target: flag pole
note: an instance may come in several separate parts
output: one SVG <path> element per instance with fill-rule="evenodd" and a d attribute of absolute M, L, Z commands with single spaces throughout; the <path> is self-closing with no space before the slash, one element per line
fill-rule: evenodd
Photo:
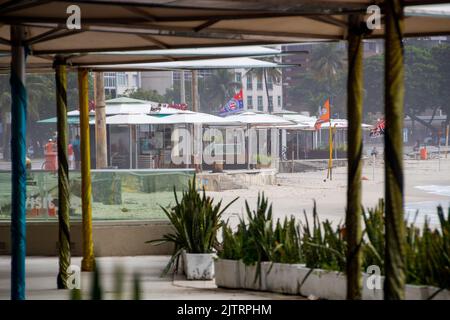
<path fill-rule="evenodd" d="M 449 138 L 449 131 L 450 127 L 448 124 L 446 127 L 446 143 L 445 141 L 446 147 L 445 157 L 446 159 L 448 154 Z"/>
<path fill-rule="evenodd" d="M 327 179 L 328 177 L 331 181 L 332 179 L 332 156 L 333 148 L 332 135 L 331 116 L 331 98 L 329 98 L 329 111 L 328 109 L 329 115 L 329 153 L 328 170 Z"/>

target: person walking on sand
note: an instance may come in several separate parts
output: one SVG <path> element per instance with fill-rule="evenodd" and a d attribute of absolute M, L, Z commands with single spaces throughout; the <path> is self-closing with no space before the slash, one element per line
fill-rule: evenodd
<path fill-rule="evenodd" d="M 376 148 L 376 146 L 374 146 L 371 151 L 371 154 L 372 158 L 376 159 L 378 154 L 378 152 Z"/>
<path fill-rule="evenodd" d="M 80 149 L 80 139 L 79 135 L 76 135 L 75 139 L 73 140 L 72 145 L 74 155 L 75 165 L 75 170 L 80 169 L 81 154 Z"/>

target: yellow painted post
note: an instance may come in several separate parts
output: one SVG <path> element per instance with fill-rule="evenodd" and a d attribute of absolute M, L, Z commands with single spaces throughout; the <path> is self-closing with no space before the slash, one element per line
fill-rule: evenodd
<path fill-rule="evenodd" d="M 402 133 L 404 113 L 404 57 L 402 37 L 403 31 L 403 13 L 402 0 L 385 0 L 385 7 L 385 119 L 386 123 L 385 130 L 385 202 L 385 270 L 384 299 L 389 300 L 404 299 L 405 273 L 405 240 L 403 178 L 403 137 Z"/>
<path fill-rule="evenodd" d="M 90 142 L 89 119 L 88 86 L 88 69 L 79 69 L 78 74 L 79 100 L 80 120 L 80 134 L 81 174 L 82 184 L 81 188 L 82 202 L 82 241 L 83 247 L 81 269 L 83 271 L 94 271 L 95 267 L 95 262 L 92 229 L 92 212 L 91 177 L 90 172 L 91 168 L 90 155 Z"/>
<path fill-rule="evenodd" d="M 362 278 L 361 274 L 362 262 L 361 248 L 362 234 L 361 208 L 362 202 L 361 177 L 362 167 L 362 151 L 363 147 L 362 140 L 363 90 L 363 35 L 365 31 L 363 28 L 362 17 L 358 15 L 350 15 L 349 20 L 348 45 L 348 68 L 347 91 L 348 133 L 348 149 L 347 156 L 348 160 L 347 181 L 347 206 L 345 223 L 347 248 L 346 257 L 347 289 L 347 299 L 358 300 L 362 298 Z"/>
<path fill-rule="evenodd" d="M 68 289 L 68 269 L 71 260 L 70 225 L 70 218 L 69 214 L 70 206 L 70 191 L 67 149 L 68 143 L 67 104 L 67 78 L 65 62 L 61 57 L 56 57 L 55 62 L 56 102 L 57 100 L 57 133 L 58 169 L 58 211 L 59 233 L 59 271 L 57 279 L 57 283 L 58 289 Z"/>

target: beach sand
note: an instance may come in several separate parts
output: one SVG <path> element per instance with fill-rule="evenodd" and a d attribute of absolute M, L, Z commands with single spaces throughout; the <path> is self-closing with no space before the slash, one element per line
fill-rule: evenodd
<path fill-rule="evenodd" d="M 245 199 L 249 202 L 251 208 L 255 208 L 259 191 L 263 192 L 273 204 L 273 212 L 274 218 L 281 218 L 292 215 L 302 219 L 304 209 L 310 218 L 312 214 L 313 202 L 315 198 L 317 205 L 317 210 L 321 219 L 328 219 L 335 223 L 344 222 L 345 218 L 347 171 L 346 167 L 333 168 L 333 181 L 326 180 L 327 170 L 301 173 L 285 173 L 277 175 L 277 185 L 252 186 L 248 189 L 229 190 L 220 192 L 207 192 L 217 201 L 222 199 L 225 204 L 236 197 L 240 197 L 227 211 L 225 219 L 230 218 L 230 224 L 235 225 L 238 221 L 238 217 L 245 213 Z M 432 222 L 436 223 L 435 214 L 437 205 L 441 204 L 447 209 L 450 205 L 450 154 L 449 159 L 440 159 L 440 167 L 437 159 L 427 160 L 404 160 L 405 191 L 405 210 L 409 220 L 413 219 L 414 213 L 419 210 L 418 222 L 431 215 Z M 384 194 L 384 166 L 381 160 L 377 160 L 374 171 L 371 160 L 365 160 L 362 175 L 368 179 L 362 181 L 364 207 L 373 207 Z"/>

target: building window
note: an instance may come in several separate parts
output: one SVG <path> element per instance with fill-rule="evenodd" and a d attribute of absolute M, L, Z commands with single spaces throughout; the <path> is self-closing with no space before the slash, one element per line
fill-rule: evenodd
<path fill-rule="evenodd" d="M 273 96 L 269 96 L 268 101 L 268 103 L 270 110 L 273 106 Z"/>
<path fill-rule="evenodd" d="M 272 90 L 273 88 L 273 80 L 272 76 L 268 76 L 267 79 L 267 85 L 269 90 Z"/>
<path fill-rule="evenodd" d="M 127 76 L 125 72 L 118 72 L 117 75 L 117 82 L 119 86 L 125 86 L 129 85 L 127 83 Z"/>
<path fill-rule="evenodd" d="M 262 96 L 258 96 L 257 99 L 257 106 L 259 111 L 263 111 L 263 98 Z"/>
<path fill-rule="evenodd" d="M 104 75 L 104 87 L 107 88 L 116 88 L 116 74 L 113 72 L 105 72 Z"/>
<path fill-rule="evenodd" d="M 258 77 L 257 78 L 257 90 L 261 90 L 263 89 L 262 78 Z"/>
<path fill-rule="evenodd" d="M 236 82 L 241 83 L 242 79 L 242 74 L 239 72 L 238 72 L 235 74 L 235 78 Z"/>
<path fill-rule="evenodd" d="M 253 100 L 252 96 L 247 96 L 247 109 L 253 109 Z"/>
<path fill-rule="evenodd" d="M 281 107 L 281 96 L 278 96 L 277 99 L 277 103 L 278 107 Z"/>
<path fill-rule="evenodd" d="M 181 77 L 181 72 L 175 71 L 173 72 L 172 73 L 173 81 L 180 81 Z"/>
<path fill-rule="evenodd" d="M 247 91 L 248 90 L 252 90 L 253 86 L 252 85 L 252 75 L 248 75 L 246 81 L 247 79 L 246 84 Z"/>
<path fill-rule="evenodd" d="M 108 99 L 112 99 L 117 97 L 116 90 L 117 89 L 111 88 L 105 88 L 105 98 Z"/>

